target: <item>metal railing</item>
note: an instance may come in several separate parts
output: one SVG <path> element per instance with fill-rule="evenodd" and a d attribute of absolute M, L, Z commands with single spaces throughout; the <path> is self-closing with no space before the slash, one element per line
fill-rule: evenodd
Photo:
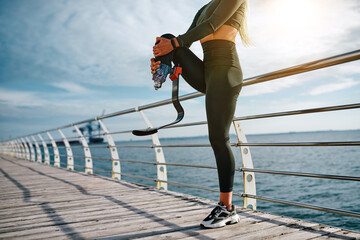
<path fill-rule="evenodd" d="M 102 121 L 104 119 L 125 115 L 130 113 L 139 112 L 149 128 L 151 124 L 143 111 L 172 103 L 170 99 L 158 102 L 132 108 L 55 128 L 8 140 L 0 143 L 0 153 L 31 161 L 35 161 L 59 167 L 63 166 L 72 171 L 76 167 L 91 175 L 94 171 L 111 174 L 113 179 L 119 179 L 123 176 L 155 182 L 158 189 L 167 189 L 167 184 L 218 192 L 217 190 L 175 182 L 167 181 L 167 171 L 166 166 L 217 169 L 217 167 L 177 163 L 166 163 L 162 148 L 205 147 L 211 147 L 210 144 L 161 144 L 157 135 L 152 135 L 152 145 L 115 145 L 112 135 L 131 133 L 132 130 L 110 132 Z M 273 170 L 254 168 L 249 147 L 302 147 L 317 146 L 321 147 L 332 146 L 360 146 L 360 141 L 350 141 L 332 142 L 328 141 L 316 142 L 259 143 L 248 143 L 245 135 L 240 125 L 241 121 L 260 119 L 336 111 L 341 111 L 360 108 L 360 103 L 352 103 L 352 104 L 314 108 L 239 117 L 234 117 L 233 121 L 238 140 L 236 143 L 231 143 L 232 147 L 240 148 L 242 167 L 235 171 L 243 173 L 243 193 L 234 193 L 234 195 L 243 198 L 243 207 L 251 206 L 256 210 L 256 200 L 260 200 L 345 215 L 355 217 L 360 217 L 360 213 L 328 208 L 256 195 L 255 173 L 293 176 L 302 177 L 330 179 L 352 181 L 360 181 L 360 176 L 346 176 Z M 360 59 L 360 50 L 351 52 L 291 67 L 281 70 L 250 78 L 244 80 L 243 86 L 247 86 L 306 72 L 353 61 Z M 105 136 L 107 140 L 107 145 L 88 145 L 86 138 L 79 129 L 79 125 L 94 121 L 99 122 L 103 133 L 91 136 Z M 129 159 L 119 159 L 118 150 L 124 148 L 151 148 L 155 150 L 156 161 L 152 162 Z M 141 164 L 156 165 L 157 169 L 157 178 L 151 178 L 123 173 L 121 169 L 121 162 L 125 162 Z M 91 149 L 101 149 L 101 148 L 110 150 L 110 158 L 92 156 Z M 198 122 L 184 123 L 166 127 L 165 129 L 188 127 L 207 124 L 206 120 Z M 93 161 L 107 161 L 112 163 L 111 171 L 93 167 Z M 202 93 L 196 92 L 179 97 L 182 101 L 202 96 Z M 78 136 L 66 137 L 62 131 L 67 128 L 73 128 Z M 80 166 L 73 163 L 75 158 L 84 159 L 85 164 Z M 72 149 L 83 149 L 83 156 L 73 154 Z M 81 145 L 71 145 L 68 139 L 77 139 Z M 61 135 L 61 139 L 54 139 L 50 133 L 57 132 Z M 59 154 L 59 148 L 66 149 L 66 154 Z M 67 158 L 66 164 L 60 161 L 61 157 Z M 48 139 L 44 140 L 43 135 L 47 135 Z M 49 145 L 53 152 L 49 153 Z M 63 146 L 58 146 L 60 142 Z"/>

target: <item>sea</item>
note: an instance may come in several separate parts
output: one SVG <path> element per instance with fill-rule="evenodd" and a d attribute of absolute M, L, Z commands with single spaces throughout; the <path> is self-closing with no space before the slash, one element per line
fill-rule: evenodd
<path fill-rule="evenodd" d="M 250 151 L 255 168 L 270 170 L 275 170 L 360 177 L 360 146 L 274 147 L 265 147 L 251 146 Z M 360 213 L 360 181 L 336 180 L 328 179 L 255 173 L 256 189 L 256 194 L 260 196 L 277 199 Z M 264 201 L 257 200 L 257 210 L 337 227 L 360 232 L 360 218 L 353 217 Z M 295 132 L 289 133 L 254 135 L 247 135 L 248 143 L 320 142 L 360 141 L 360 130 L 346 131 Z M 167 173 L 168 181 L 218 190 L 218 179 L 216 169 L 212 169 L 172 166 L 167 166 Z M 163 149 L 167 163 L 173 163 L 216 166 L 214 155 L 210 147 L 169 147 Z M 100 170 L 94 170 L 95 174 L 111 177 L 110 173 L 103 171 L 111 171 L 110 150 L 104 146 L 98 144 L 91 146 L 94 168 Z M 119 159 L 154 162 L 155 158 L 154 149 L 140 147 L 124 148 L 118 147 Z M 121 172 L 124 173 L 153 179 L 157 178 L 155 165 L 127 162 L 121 162 Z M 218 201 L 218 193 L 186 187 L 168 184 L 169 190 Z M 199 137 L 159 139 L 162 145 L 209 144 L 208 138 L 204 135 Z M 243 173 L 236 171 L 234 185 L 234 193 L 243 193 Z M 127 141 L 115 142 L 119 146 L 151 146 L 153 142 L 149 141 Z M 156 183 L 146 180 L 122 176 L 122 180 L 155 187 Z M 236 168 L 242 168 L 242 161 L 239 147 L 232 147 L 236 162 Z M 79 157 L 75 159 L 75 170 L 84 171 L 80 166 L 84 166 L 84 158 Z M 243 198 L 234 195 L 233 204 L 243 206 Z M 79 148 L 73 148 L 73 155 L 83 156 L 83 150 Z M 231 135 L 231 143 L 237 143 L 236 135 Z M 66 164 L 66 156 L 61 156 L 62 166 Z M 65 155 L 65 148 L 60 148 L 60 154 Z"/>

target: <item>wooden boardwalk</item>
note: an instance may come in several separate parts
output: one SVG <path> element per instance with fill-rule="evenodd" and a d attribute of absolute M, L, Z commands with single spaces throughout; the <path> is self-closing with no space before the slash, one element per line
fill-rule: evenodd
<path fill-rule="evenodd" d="M 144 239 L 292 239 L 360 239 L 360 234 L 318 224 L 241 208 L 237 209 L 241 219 L 240 223 L 219 229 L 203 229 L 199 227 L 199 223 L 211 210 L 216 203 L 209 200 L 167 191 L 163 191 L 122 181 L 117 181 L 97 176 L 91 176 L 23 160 L 19 160 L 8 156 L 0 156 L 0 239 L 133 239 L 137 238 Z"/>

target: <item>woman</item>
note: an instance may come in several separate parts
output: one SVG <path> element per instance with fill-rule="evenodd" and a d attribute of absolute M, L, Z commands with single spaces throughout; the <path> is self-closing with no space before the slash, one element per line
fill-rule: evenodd
<path fill-rule="evenodd" d="M 235 45 L 235 39 L 239 31 L 242 40 L 245 45 L 249 45 L 250 41 L 248 37 L 246 25 L 247 0 L 212 0 L 198 11 L 190 27 L 186 33 L 170 39 L 162 37 L 155 38 L 158 44 L 153 47 L 153 53 L 160 61 L 151 60 L 151 68 L 153 75 L 160 65 L 162 56 L 170 57 L 174 64 L 182 66 L 183 70 L 182 77 L 196 90 L 206 94 L 206 109 L 208 124 L 209 138 L 216 159 L 220 190 L 220 198 L 218 206 L 201 222 L 201 226 L 209 228 L 215 228 L 239 222 L 239 218 L 232 204 L 232 195 L 235 166 L 234 157 L 229 142 L 229 129 L 233 118 L 238 96 L 242 87 L 242 73 Z M 197 40 L 201 42 L 204 53 L 204 60 L 202 61 L 189 50 L 190 45 Z"/>

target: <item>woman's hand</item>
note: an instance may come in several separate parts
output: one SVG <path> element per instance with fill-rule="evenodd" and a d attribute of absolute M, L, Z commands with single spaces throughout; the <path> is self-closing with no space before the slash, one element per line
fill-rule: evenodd
<path fill-rule="evenodd" d="M 157 61 L 156 63 L 154 58 L 151 58 L 151 72 L 153 75 L 156 71 L 156 69 L 160 67 L 160 65 L 161 61 Z"/>
<path fill-rule="evenodd" d="M 172 51 L 174 49 L 172 45 L 171 40 L 169 39 L 158 37 L 156 38 L 156 42 L 160 42 L 154 46 L 153 49 L 153 53 L 155 57 L 157 57 L 165 55 Z"/>

